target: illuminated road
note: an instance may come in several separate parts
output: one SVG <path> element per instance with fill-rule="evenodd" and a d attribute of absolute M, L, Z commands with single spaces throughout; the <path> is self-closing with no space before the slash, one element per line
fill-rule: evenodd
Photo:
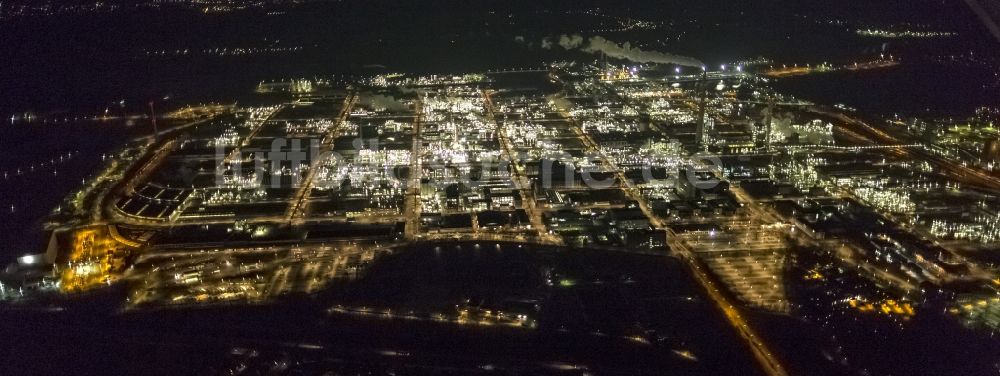
<path fill-rule="evenodd" d="M 651 211 L 647 202 L 640 192 L 624 175 L 621 169 L 616 166 L 611 159 L 604 154 L 590 136 L 584 133 L 576 120 L 564 112 L 564 116 L 571 121 L 577 134 L 588 148 L 600 155 L 606 165 L 613 169 L 623 186 L 621 187 L 627 195 L 638 203 L 640 208 L 649 219 L 654 228 L 665 232 L 668 245 L 689 267 L 696 280 L 703 288 L 711 299 L 722 312 L 730 324 L 750 348 L 754 356 L 766 374 L 773 376 L 786 376 L 787 372 L 768 347 L 747 323 L 740 312 L 723 292 L 691 251 L 677 235 L 670 229 Z"/>
<path fill-rule="evenodd" d="M 605 166 L 613 171 L 620 185 L 619 188 L 632 200 L 638 203 L 640 209 L 649 220 L 652 226 L 657 229 L 663 229 L 664 225 L 661 219 L 655 215 L 642 195 L 640 190 L 625 176 L 623 171 L 611 158 L 606 155 L 595 141 L 587 134 L 583 130 L 579 122 L 564 111 L 560 114 L 569 121 L 573 126 L 574 132 L 589 150 L 599 156 Z"/>
<path fill-rule="evenodd" d="M 786 67 L 771 69 L 763 72 L 763 75 L 774 78 L 778 78 L 807 75 L 811 74 L 835 72 L 844 70 L 853 71 L 880 69 L 892 67 L 899 65 L 899 62 L 895 60 L 878 60 L 841 66 L 822 65 L 812 66 L 808 65 L 804 66 L 800 66 L 796 65 L 791 67 L 785 66 Z"/>
<path fill-rule="evenodd" d="M 537 232 L 540 239 L 549 244 L 563 245 L 564 243 L 562 238 L 549 232 L 543 221 L 541 212 L 537 205 L 531 185 L 528 179 L 524 174 L 520 159 L 514 151 L 504 126 L 496 120 L 495 113 L 495 106 L 491 97 L 492 91 L 486 89 L 483 93 L 484 105 L 486 108 L 486 116 L 488 121 L 496 126 L 498 138 L 502 146 L 502 151 L 507 160 L 510 162 L 512 177 L 522 198 L 522 206 L 527 213 L 530 221 L 533 227 Z"/>
<path fill-rule="evenodd" d="M 223 162 L 227 165 L 237 160 L 242 159 L 241 154 L 242 148 L 250 144 L 250 141 L 255 137 L 263 126 L 275 114 L 281 111 L 284 105 L 276 107 L 262 118 L 258 120 L 250 126 L 251 130 L 248 135 L 241 140 L 240 145 L 232 150 L 226 157 Z"/>
<path fill-rule="evenodd" d="M 673 252 L 681 259 L 687 263 L 695 278 L 701 285 L 711 299 L 722 311 L 732 327 L 736 329 L 742 339 L 749 345 L 754 356 L 766 374 L 773 376 L 787 376 L 788 374 L 763 341 L 748 324 L 742 315 L 711 277 L 710 272 L 705 269 L 690 250 L 670 228 L 666 229 L 667 242 Z"/>
<path fill-rule="evenodd" d="M 1000 179 L 983 171 L 965 166 L 940 156 L 934 154 L 923 148 L 898 148 L 886 150 L 899 157 L 909 159 L 924 160 L 937 166 L 952 179 L 959 183 L 988 190 L 1000 194 Z M 833 112 L 818 108 L 810 108 L 809 111 L 835 119 L 842 123 L 840 130 L 850 137 L 860 141 L 865 140 L 872 143 L 893 145 L 908 144 L 907 140 L 901 140 L 860 120 L 841 113 Z"/>
<path fill-rule="evenodd" d="M 121 195 L 130 194 L 138 184 L 151 174 L 168 155 L 175 142 L 174 136 L 178 135 L 183 130 L 211 120 L 208 118 L 187 123 L 159 133 L 168 137 L 161 138 L 160 145 L 157 145 L 152 136 L 147 137 L 149 144 L 148 148 L 156 150 L 151 154 L 147 154 L 142 158 L 149 158 L 142 166 L 137 169 L 126 168 L 121 181 L 111 185 L 97 194 L 94 206 L 91 210 L 91 223 L 100 224 L 109 219 L 128 221 L 128 217 L 123 215 L 114 204 Z M 111 163 L 118 165 L 117 160 Z M 104 178 L 111 179 L 108 175 Z"/>
<path fill-rule="evenodd" d="M 411 148 L 411 155 L 409 171 L 409 181 L 406 196 L 404 200 L 405 219 L 404 236 L 406 240 L 412 240 L 416 238 L 420 231 L 420 219 L 422 207 L 420 195 L 422 170 L 422 141 L 423 102 L 418 95 L 418 99 L 415 104 L 416 114 L 413 126 L 413 138 Z"/>
<path fill-rule="evenodd" d="M 295 197 L 286 214 L 286 218 L 289 222 L 296 221 L 300 221 L 305 214 L 308 201 L 314 182 L 315 172 L 320 164 L 324 162 L 325 157 L 332 151 L 334 142 L 339 134 L 341 126 L 358 100 L 358 96 L 354 93 L 349 93 L 345 99 L 341 112 L 322 140 L 318 156 L 314 156 L 305 177 L 296 192 Z"/>

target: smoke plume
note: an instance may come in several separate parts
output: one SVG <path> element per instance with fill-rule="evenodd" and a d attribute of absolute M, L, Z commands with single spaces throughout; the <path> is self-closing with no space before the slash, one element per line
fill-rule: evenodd
<path fill-rule="evenodd" d="M 574 49 L 580 47 L 583 43 L 583 37 L 579 35 L 568 36 L 566 35 L 561 35 L 559 41 L 559 45 L 565 49 L 569 50 Z"/>
<path fill-rule="evenodd" d="M 632 46 L 627 42 L 621 45 L 600 36 L 593 36 L 585 42 L 583 37 L 579 35 L 560 35 L 558 45 L 567 50 L 579 49 L 581 51 L 594 54 L 604 54 L 609 57 L 640 63 L 672 64 L 693 67 L 703 67 L 703 63 L 695 58 L 670 54 L 656 51 L 646 51 Z M 541 45 L 545 49 L 553 48 L 553 41 L 549 38 L 544 38 Z"/>
<path fill-rule="evenodd" d="M 362 103 L 377 108 L 383 108 L 389 111 L 403 111 L 408 109 L 407 105 L 398 100 L 394 96 L 379 94 L 362 95 Z"/>

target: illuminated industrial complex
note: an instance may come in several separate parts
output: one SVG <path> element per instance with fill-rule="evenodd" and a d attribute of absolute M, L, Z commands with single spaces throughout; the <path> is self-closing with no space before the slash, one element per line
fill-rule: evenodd
<path fill-rule="evenodd" d="M 473 253 L 527 246 L 571 253 L 584 249 L 647 255 L 679 262 L 765 375 L 787 375 L 781 356 L 745 317 L 750 311 L 874 320 L 903 326 L 926 310 L 943 310 L 969 327 L 1000 328 L 999 274 L 994 257 L 982 251 L 1000 242 L 1000 181 L 994 112 L 984 110 L 977 118 L 944 124 L 900 120 L 877 122 L 862 119 L 848 109 L 805 102 L 774 91 L 768 78 L 838 69 L 878 69 L 897 64 L 887 56 L 863 66 L 766 68 L 758 74 L 743 66 L 699 67 L 557 63 L 538 69 L 480 74 L 429 76 L 390 74 L 367 77 L 345 86 L 313 80 L 260 84 L 258 93 L 280 93 L 281 99 L 263 106 L 210 106 L 184 109 L 169 116 L 163 131 L 137 140 L 105 160 L 106 166 L 52 214 L 50 251 L 23 261 L 49 270 L 1 287 L 4 299 L 17 300 L 54 291 L 73 295 L 124 284 L 128 292 L 124 309 L 266 303 L 289 296 L 316 294 L 364 277 L 372 263 L 409 246 L 451 247 Z M 428 300 L 404 306 L 347 300 L 324 308 L 329 315 L 536 330 L 542 318 L 532 304 L 485 306 L 469 301 L 455 305 Z M 601 280 L 584 281 L 549 271 L 545 288 L 560 289 Z M 657 341 L 648 331 L 626 330 L 618 334 L 640 345 Z M 707 350 L 676 345 L 671 349 L 679 359 L 698 359 Z"/>

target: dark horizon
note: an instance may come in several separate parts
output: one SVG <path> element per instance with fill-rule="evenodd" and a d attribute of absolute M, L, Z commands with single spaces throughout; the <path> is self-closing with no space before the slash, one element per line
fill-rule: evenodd
<path fill-rule="evenodd" d="M 18 374 L 489 374 L 892 375 L 993 374 L 1000 363 L 1000 130 L 1000 58 L 993 6 L 977 1 L 673 1 L 242 0 L 4 1 L 0 5 L 0 151 L 0 321 L 5 369 Z"/>

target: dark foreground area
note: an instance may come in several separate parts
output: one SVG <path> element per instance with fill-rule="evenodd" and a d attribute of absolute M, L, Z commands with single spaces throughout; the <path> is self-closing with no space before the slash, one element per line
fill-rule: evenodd
<path fill-rule="evenodd" d="M 336 374 L 485 374 L 691 374 L 695 375 L 746 374 L 756 368 L 748 352 L 709 301 L 704 300 L 680 264 L 674 258 L 598 251 L 452 243 L 409 247 L 377 259 L 362 278 L 340 282 L 319 296 L 299 296 L 264 305 L 211 306 L 199 308 L 120 310 L 123 288 L 57 302 L 46 308 L 5 307 L 0 316 L 0 326 L 11 348 L 3 353 L 4 368 L 14 374 L 317 374 L 332 371 Z M 523 325 L 487 320 L 482 312 L 502 309 L 532 316 Z M 377 314 L 363 315 L 329 311 L 331 307 L 362 307 Z M 462 319 L 443 318 L 457 313 Z"/>

